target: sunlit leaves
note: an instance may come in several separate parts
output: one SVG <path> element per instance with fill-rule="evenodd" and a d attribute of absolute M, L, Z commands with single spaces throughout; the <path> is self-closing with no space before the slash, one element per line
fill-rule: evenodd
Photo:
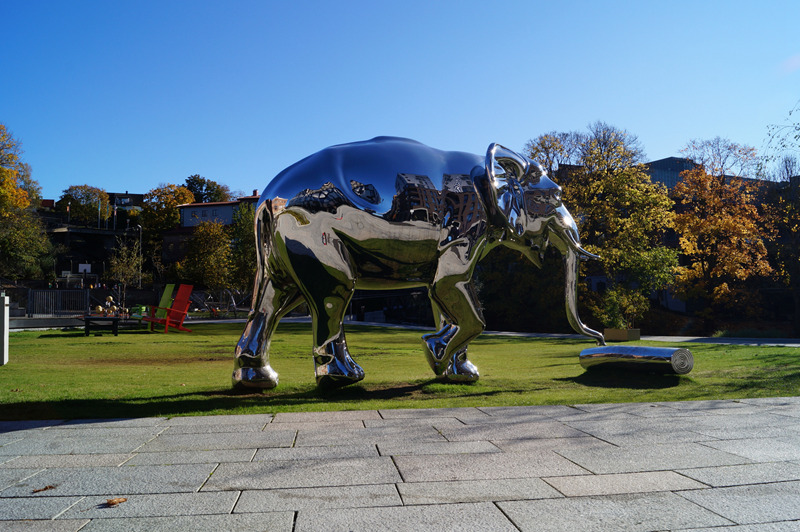
<path fill-rule="evenodd" d="M 564 184 L 564 201 L 581 224 L 581 239 L 587 249 L 601 256 L 599 268 L 607 280 L 610 289 L 589 304 L 593 312 L 606 326 L 629 327 L 648 310 L 650 291 L 662 289 L 670 284 L 677 261 L 677 253 L 661 244 L 664 234 L 671 227 L 673 218 L 672 204 L 663 185 L 652 183 L 646 169 L 640 162 L 642 152 L 635 137 L 626 132 L 598 122 L 590 128 L 591 133 L 580 147 L 581 167 L 570 173 Z"/>
<path fill-rule="evenodd" d="M 685 263 L 679 270 L 677 287 L 684 296 L 705 301 L 711 305 L 704 312 L 708 318 L 717 310 L 738 307 L 747 308 L 748 295 L 743 282 L 752 277 L 773 275 L 773 270 L 769 262 L 765 242 L 775 234 L 765 209 L 757 200 L 758 184 L 751 180 L 710 175 L 701 166 L 684 172 L 681 179 L 673 191 L 679 207 L 674 221 Z"/>
<path fill-rule="evenodd" d="M 11 279 L 33 278 L 42 276 L 44 262 L 52 259 L 52 247 L 43 230 L 42 223 L 33 211 L 32 198 L 38 199 L 38 184 L 32 179 L 30 167 L 20 159 L 22 151 L 20 142 L 14 138 L 4 125 L 0 123 L 0 277 Z"/>

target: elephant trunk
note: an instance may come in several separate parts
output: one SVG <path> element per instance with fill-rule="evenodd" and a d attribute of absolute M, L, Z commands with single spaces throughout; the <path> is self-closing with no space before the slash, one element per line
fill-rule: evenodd
<path fill-rule="evenodd" d="M 578 277 L 579 263 L 582 254 L 588 257 L 597 258 L 579 247 L 568 246 L 564 251 L 565 271 L 565 300 L 567 317 L 571 326 L 576 332 L 589 337 L 595 338 L 598 345 L 606 346 L 603 334 L 588 327 L 580 320 L 578 313 Z"/>

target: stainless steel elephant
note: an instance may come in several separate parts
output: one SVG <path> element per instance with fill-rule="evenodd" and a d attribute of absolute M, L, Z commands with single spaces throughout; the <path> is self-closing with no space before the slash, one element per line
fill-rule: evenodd
<path fill-rule="evenodd" d="M 318 385 L 345 385 L 361 380 L 365 373 L 349 354 L 342 320 L 355 289 L 392 289 L 427 286 L 439 330 L 422 337 L 428 361 L 436 376 L 449 381 L 476 381 L 480 373 L 467 357 L 468 344 L 486 327 L 471 282 L 476 263 L 495 246 L 503 244 L 519 251 L 538 266 L 548 243 L 553 245 L 565 256 L 567 314 L 573 329 L 604 344 L 603 335 L 583 325 L 577 313 L 577 270 L 580 258 L 595 258 L 580 247 L 577 225 L 561 201 L 561 190 L 535 162 L 495 143 L 490 145 L 485 156 L 434 149 L 406 138 L 380 137 L 371 140 L 330 147 L 303 159 L 278 174 L 265 189 L 257 206 L 255 228 L 258 267 L 252 310 L 235 351 L 234 387 L 271 388 L 278 384 L 278 375 L 269 365 L 269 342 L 281 317 L 303 301 L 307 303 L 312 316 L 313 354 Z"/>

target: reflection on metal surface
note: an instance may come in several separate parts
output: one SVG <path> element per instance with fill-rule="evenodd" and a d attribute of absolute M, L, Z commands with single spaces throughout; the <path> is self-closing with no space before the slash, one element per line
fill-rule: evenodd
<path fill-rule="evenodd" d="M 264 190 L 257 208 L 255 229 L 258 269 L 252 309 L 235 353 L 234 386 L 270 388 L 278 384 L 278 374 L 269 366 L 269 341 L 281 317 L 303 301 L 312 313 L 313 353 L 318 384 L 341 385 L 360 381 L 365 375 L 349 354 L 342 322 L 354 289 L 386 289 L 427 286 L 439 330 L 422 338 L 429 363 L 437 376 L 447 381 L 476 381 L 480 373 L 467 357 L 468 343 L 482 332 L 485 325 L 471 281 L 476 262 L 498 244 L 511 247 L 539 266 L 546 247 L 552 242 L 567 262 L 566 293 L 568 319 L 575 330 L 604 344 L 603 335 L 583 325 L 577 313 L 577 268 L 579 259 L 593 257 L 581 248 L 576 224 L 561 202 L 561 190 L 535 162 L 499 145 L 491 144 L 485 156 L 438 150 L 405 138 L 379 137 L 372 140 L 330 147 L 299 161 L 276 176 Z"/>
<path fill-rule="evenodd" d="M 581 367 L 588 368 L 599 366 L 608 367 L 612 366 L 616 367 L 637 368 L 680 374 L 688 374 L 693 368 L 694 363 L 693 356 L 689 350 L 684 348 L 660 348 L 637 346 L 606 346 L 582 350 L 579 356 Z"/>

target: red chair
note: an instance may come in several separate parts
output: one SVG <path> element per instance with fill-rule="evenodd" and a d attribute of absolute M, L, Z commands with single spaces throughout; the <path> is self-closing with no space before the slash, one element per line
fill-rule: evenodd
<path fill-rule="evenodd" d="M 183 327 L 183 323 L 188 313 L 190 302 L 190 296 L 194 285 L 180 285 L 170 308 L 151 306 L 150 316 L 143 317 L 142 320 L 150 323 L 150 330 L 153 331 L 155 324 L 164 325 L 164 332 L 167 333 L 170 327 L 182 331 L 191 332 L 190 329 Z M 166 310 L 166 314 L 163 318 L 155 316 L 158 309 Z"/>

